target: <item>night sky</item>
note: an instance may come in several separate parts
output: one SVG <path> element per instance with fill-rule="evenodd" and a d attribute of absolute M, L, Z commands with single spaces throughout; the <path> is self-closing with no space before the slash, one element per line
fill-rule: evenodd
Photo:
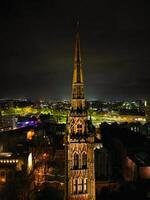
<path fill-rule="evenodd" d="M 120 0 L 120 2 L 103 0 L 93 1 L 84 0 L 76 1 L 57 0 L 53 1 L 40 0 L 42 1 L 35 0 L 25 1 L 5 0 L 5 5 L 0 6 L 0 79 L 0 98 L 15 98 L 22 97 L 26 98 L 55 100 L 64 99 L 69 99 L 71 95 L 71 85 L 73 68 L 74 50 L 76 27 L 76 19 L 79 18 L 80 24 L 80 30 L 82 58 L 84 71 L 85 91 L 87 99 L 113 100 L 150 98 L 150 17 L 149 7 L 146 1 L 129 1 Z"/>

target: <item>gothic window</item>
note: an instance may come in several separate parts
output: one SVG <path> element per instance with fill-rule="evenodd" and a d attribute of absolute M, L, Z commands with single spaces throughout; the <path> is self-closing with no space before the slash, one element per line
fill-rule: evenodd
<path fill-rule="evenodd" d="M 81 91 L 80 86 L 77 86 L 77 98 L 80 98 L 81 96 Z"/>
<path fill-rule="evenodd" d="M 73 98 L 76 98 L 77 90 L 76 92 L 76 87 L 74 87 L 73 90 Z"/>
<path fill-rule="evenodd" d="M 77 194 L 77 179 L 73 179 L 73 193 L 76 194 Z"/>
<path fill-rule="evenodd" d="M 85 169 L 87 168 L 87 154 L 84 152 L 82 155 L 82 168 Z"/>
<path fill-rule="evenodd" d="M 82 124 L 77 124 L 77 133 L 82 133 Z"/>
<path fill-rule="evenodd" d="M 81 178 L 79 178 L 78 181 L 78 192 L 79 194 L 83 193 L 83 182 Z"/>
<path fill-rule="evenodd" d="M 87 193 L 87 178 L 84 178 L 83 181 L 83 192 L 86 193 Z"/>
<path fill-rule="evenodd" d="M 74 127 L 71 128 L 71 133 L 74 133 Z"/>
<path fill-rule="evenodd" d="M 79 165 L 79 156 L 76 152 L 74 155 L 74 169 L 78 169 Z"/>

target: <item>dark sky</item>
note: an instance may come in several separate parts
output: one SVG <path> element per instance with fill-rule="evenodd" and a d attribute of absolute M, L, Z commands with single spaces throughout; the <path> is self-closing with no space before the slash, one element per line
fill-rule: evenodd
<path fill-rule="evenodd" d="M 84 0 L 77 1 L 54 0 L 56 1 L 37 0 L 23 1 L 5 0 L 5 5 L 0 5 L 0 94 L 0 98 L 9 97 L 18 97 L 56 99 L 69 99 L 71 95 L 71 84 L 73 67 L 74 49 L 74 43 L 76 28 L 75 22 L 77 17 L 80 19 L 80 32 L 82 52 L 82 56 L 85 78 L 85 89 L 87 99 L 113 100 L 149 98 L 150 90 L 150 28 L 149 7 L 147 1 L 129 1 L 120 0 L 120 3 L 114 0 L 110 1 L 104 0 L 92 1 Z"/>

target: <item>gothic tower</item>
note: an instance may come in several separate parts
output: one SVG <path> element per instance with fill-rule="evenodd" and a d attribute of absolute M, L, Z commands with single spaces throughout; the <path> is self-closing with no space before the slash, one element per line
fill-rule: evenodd
<path fill-rule="evenodd" d="M 80 39 L 79 32 L 77 32 L 76 37 L 75 48 L 74 69 L 73 74 L 72 89 L 71 108 L 67 118 L 67 128 L 65 142 L 65 176 L 66 180 L 65 181 L 65 200 L 95 200 L 95 181 L 94 148 L 94 135 L 92 132 L 92 125 L 90 120 L 88 120 L 87 107 L 86 102 L 84 96 L 84 88 L 83 75 L 81 59 L 80 44 Z"/>

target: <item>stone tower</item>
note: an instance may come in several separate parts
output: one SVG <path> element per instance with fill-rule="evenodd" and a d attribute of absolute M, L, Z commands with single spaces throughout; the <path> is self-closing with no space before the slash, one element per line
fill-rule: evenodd
<path fill-rule="evenodd" d="M 92 124 L 90 120 L 88 120 L 87 105 L 84 96 L 84 88 L 83 75 L 81 59 L 80 44 L 80 39 L 79 32 L 77 32 L 76 37 L 75 48 L 74 69 L 73 73 L 72 90 L 71 106 L 70 111 L 67 118 L 67 124 L 65 140 L 65 200 L 95 200 L 95 174 L 94 145 L 94 139 L 93 128 Z"/>

